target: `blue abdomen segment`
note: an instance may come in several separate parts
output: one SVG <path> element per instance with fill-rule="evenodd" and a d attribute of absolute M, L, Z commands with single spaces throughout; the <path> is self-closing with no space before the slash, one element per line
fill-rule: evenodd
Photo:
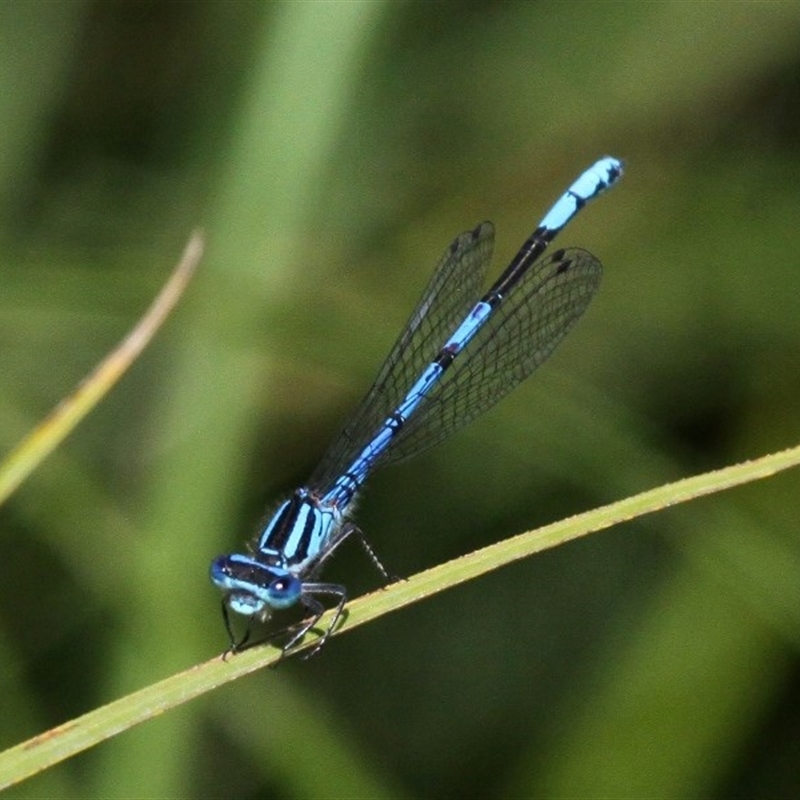
<path fill-rule="evenodd" d="M 622 162 L 612 157 L 606 157 L 599 160 L 579 177 L 553 206 L 540 223 L 540 227 L 552 231 L 560 231 L 587 202 L 615 183 L 622 175 Z"/>
<path fill-rule="evenodd" d="M 324 499 L 326 503 L 346 507 L 375 464 L 397 436 L 447 368 L 481 327 L 492 311 L 492 307 L 487 302 L 479 302 L 451 336 L 433 362 L 429 364 L 421 376 L 411 387 L 392 415 L 385 420 L 382 427 L 375 437 L 364 449 Z"/>

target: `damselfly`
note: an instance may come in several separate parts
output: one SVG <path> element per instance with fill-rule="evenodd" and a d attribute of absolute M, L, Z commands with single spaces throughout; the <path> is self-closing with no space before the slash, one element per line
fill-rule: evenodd
<path fill-rule="evenodd" d="M 499 278 L 481 298 L 480 289 L 493 251 L 494 227 L 487 222 L 457 237 L 442 257 L 429 284 L 382 367 L 375 382 L 308 481 L 283 502 L 253 542 L 250 553 L 219 556 L 211 565 L 211 580 L 224 592 L 223 612 L 233 651 L 247 642 L 253 620 L 266 621 L 273 611 L 301 604 L 310 614 L 283 646 L 286 653 L 312 629 L 326 610 L 320 598 L 329 597 L 335 602 L 333 617 L 311 652 L 319 651 L 340 619 L 347 598 L 345 586 L 316 580 L 330 555 L 350 536 L 356 534 L 387 581 L 388 576 L 351 517 L 355 497 L 374 467 L 407 458 L 439 442 L 492 406 L 543 363 L 585 311 L 600 283 L 602 264 L 584 249 L 560 249 L 540 260 L 551 241 L 586 203 L 616 183 L 623 173 L 621 161 L 605 156 L 584 172 L 551 208 Z M 250 618 L 244 638 L 236 642 L 228 610 Z"/>

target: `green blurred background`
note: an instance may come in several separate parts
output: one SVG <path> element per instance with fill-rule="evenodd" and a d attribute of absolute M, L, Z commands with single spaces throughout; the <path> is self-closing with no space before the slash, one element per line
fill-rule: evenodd
<path fill-rule="evenodd" d="M 606 264 L 604 284 L 586 317 L 538 375 L 475 425 L 414 462 L 376 474 L 361 504 L 358 520 L 389 569 L 404 575 L 528 529 L 668 481 L 795 444 L 800 426 L 800 3 L 20 2 L 0 4 L 0 439 L 6 453 L 131 327 L 167 276 L 192 226 L 206 226 L 209 252 L 180 309 L 122 383 L 0 511 L 0 746 L 5 747 L 215 654 L 226 646 L 217 593 L 206 577 L 211 557 L 243 546 L 265 510 L 307 477 L 340 424 L 368 386 L 444 248 L 456 234 L 489 217 L 498 227 L 495 270 L 502 268 L 552 201 L 580 171 L 606 152 L 626 160 L 626 178 L 571 225 L 561 243 L 587 246 Z M 490 797 L 790 798 L 800 796 L 800 476 L 791 473 L 615 528 L 505 569 L 340 638 L 309 663 L 296 659 L 217 691 L 59 766 L 12 791 L 14 797 Z M 379 578 L 356 546 L 343 549 L 324 574 L 357 592 L 376 587 Z"/>

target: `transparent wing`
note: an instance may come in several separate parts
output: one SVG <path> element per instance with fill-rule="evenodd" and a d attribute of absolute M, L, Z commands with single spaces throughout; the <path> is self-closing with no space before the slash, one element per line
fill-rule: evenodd
<path fill-rule="evenodd" d="M 410 457 L 438 443 L 494 405 L 544 362 L 583 314 L 600 284 L 602 269 L 600 262 L 587 251 L 579 249 L 560 250 L 533 265 L 432 389 L 415 414 L 404 426 L 380 462 L 391 463 Z"/>
<path fill-rule="evenodd" d="M 421 298 L 379 372 L 371 388 L 335 440 L 309 480 L 308 486 L 321 493 L 326 491 L 374 436 L 380 426 L 399 403 L 422 371 L 436 355 L 448 337 L 478 299 L 493 250 L 494 226 L 486 221 L 473 230 L 459 235 L 445 252 Z"/>

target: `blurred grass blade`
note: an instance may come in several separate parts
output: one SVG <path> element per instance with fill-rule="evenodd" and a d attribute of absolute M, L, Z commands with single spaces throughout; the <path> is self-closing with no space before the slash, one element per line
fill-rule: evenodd
<path fill-rule="evenodd" d="M 522 558 L 599 530 L 678 504 L 767 477 L 800 464 L 800 445 L 764 457 L 678 481 L 516 536 L 427 570 L 347 604 L 346 618 L 339 631 L 348 630 Z M 23 780 L 118 733 L 230 681 L 278 661 L 281 652 L 273 647 L 256 647 L 226 661 L 216 658 L 124 697 L 0 753 L 0 789 Z M 310 637 L 295 652 L 312 647 L 316 637 Z M 321 630 L 327 629 L 324 617 L 318 625 Z"/>
<path fill-rule="evenodd" d="M 62 400 L 49 416 L 38 425 L 8 456 L 0 466 L 0 505 L 17 487 L 58 445 L 114 385 L 139 355 L 165 320 L 183 293 L 202 255 L 204 244 L 202 235 L 196 231 L 191 236 L 173 273 L 155 300 L 136 326 L 75 390 L 72 395 Z"/>

